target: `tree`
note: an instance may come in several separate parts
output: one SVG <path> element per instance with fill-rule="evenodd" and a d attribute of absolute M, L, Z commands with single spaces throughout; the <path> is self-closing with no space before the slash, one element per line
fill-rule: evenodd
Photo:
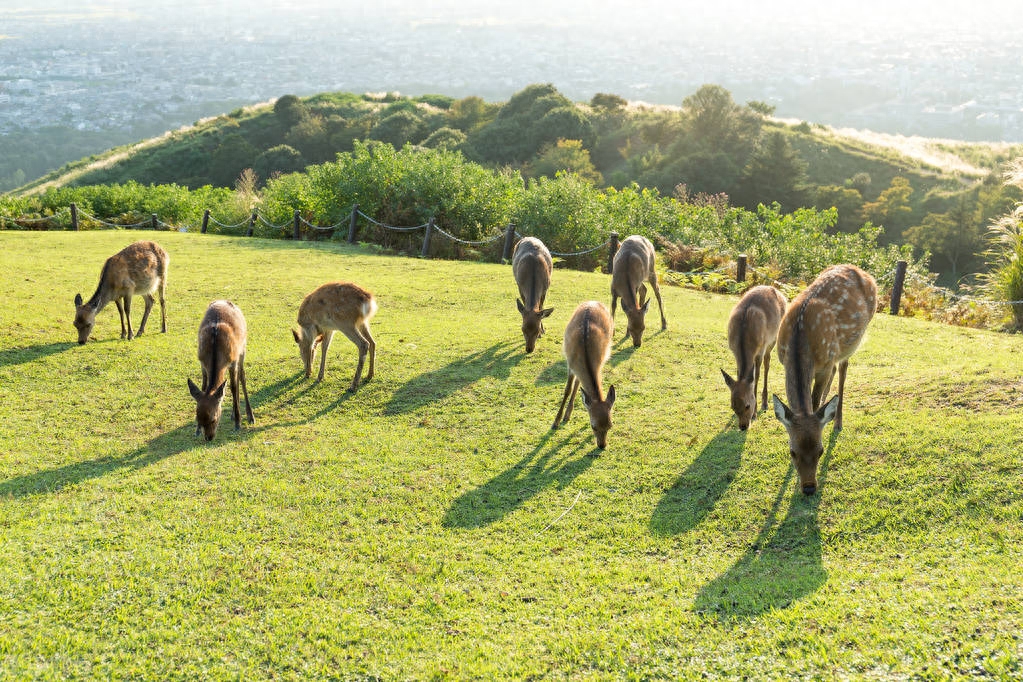
<path fill-rule="evenodd" d="M 531 177 L 556 177 L 559 172 L 571 172 L 598 186 L 603 183 L 603 179 L 592 163 L 588 152 L 579 140 L 559 140 L 556 144 L 547 146 L 543 148 L 535 161 L 529 165 L 527 175 Z"/>
<path fill-rule="evenodd" d="M 747 102 L 747 107 L 751 110 L 765 117 L 769 117 L 773 116 L 776 110 L 775 106 L 766 103 L 762 101 L 757 101 L 755 100 Z"/>
<path fill-rule="evenodd" d="M 835 185 L 818 186 L 814 205 L 821 210 L 835 208 L 838 214 L 836 225 L 836 231 L 846 233 L 856 233 L 863 224 L 862 216 L 863 198 L 860 192 L 854 188 Z"/>
<path fill-rule="evenodd" d="M 865 203 L 862 211 L 864 220 L 886 227 L 888 232 L 895 235 L 901 234 L 906 225 L 907 220 L 912 216 L 912 209 L 909 203 L 909 198 L 914 191 L 906 177 L 898 176 L 892 179 L 890 186 L 881 193 L 876 201 Z"/>
<path fill-rule="evenodd" d="M 279 118 L 282 128 L 286 130 L 291 128 L 297 124 L 308 115 L 308 111 L 302 101 L 296 95 L 284 95 L 277 100 L 274 105 L 274 114 Z"/>
<path fill-rule="evenodd" d="M 289 130 L 284 139 L 286 144 L 300 151 L 309 162 L 316 163 L 330 160 L 334 153 L 329 143 L 326 123 L 323 117 L 319 115 L 309 115 L 302 119 Z"/>
<path fill-rule="evenodd" d="M 806 204 L 808 196 L 807 173 L 807 164 L 791 145 L 787 137 L 781 131 L 775 131 L 766 135 L 752 155 L 743 170 L 736 200 L 749 208 L 754 208 L 759 204 L 769 205 L 774 202 L 780 204 L 783 210 L 790 212 Z"/>
<path fill-rule="evenodd" d="M 489 105 L 481 97 L 471 96 L 453 102 L 447 113 L 451 126 L 467 134 L 475 132 L 494 119 L 499 109 L 498 105 Z"/>
<path fill-rule="evenodd" d="M 759 136 L 761 124 L 761 116 L 749 109 L 737 105 L 728 90 L 718 85 L 705 85 L 683 101 L 683 107 L 692 141 L 702 149 L 722 152 L 731 155 L 738 165 L 744 165 L 747 158 Z"/>
<path fill-rule="evenodd" d="M 307 164 L 299 151 L 290 146 L 281 144 L 266 150 L 257 156 L 253 165 L 254 172 L 265 181 L 276 175 L 298 172 L 304 169 Z"/>
<path fill-rule="evenodd" d="M 595 109 L 601 109 L 610 112 L 617 112 L 625 108 L 628 104 L 627 100 L 615 94 L 601 93 L 597 93 L 591 99 L 590 105 Z"/>
<path fill-rule="evenodd" d="M 410 111 L 398 111 L 382 119 L 370 132 L 370 138 L 389 143 L 397 149 L 402 147 L 406 142 L 419 143 L 422 139 L 422 133 L 424 126 L 422 119 Z"/>
<path fill-rule="evenodd" d="M 241 172 L 246 168 L 252 167 L 255 159 L 258 154 L 258 150 L 239 134 L 235 133 L 226 136 L 212 154 L 209 165 L 210 179 L 213 184 L 225 187 L 231 187 Z"/>
<path fill-rule="evenodd" d="M 422 143 L 423 147 L 438 149 L 456 149 L 465 142 L 467 136 L 462 131 L 446 126 L 436 130 L 427 137 Z"/>
<path fill-rule="evenodd" d="M 963 266 L 976 256 L 983 246 L 983 238 L 978 204 L 966 195 L 962 195 L 955 207 L 946 214 L 927 213 L 920 225 L 908 228 L 904 233 L 905 240 L 917 247 L 929 251 L 936 257 L 949 263 L 951 280 L 957 283 L 963 271 Z"/>

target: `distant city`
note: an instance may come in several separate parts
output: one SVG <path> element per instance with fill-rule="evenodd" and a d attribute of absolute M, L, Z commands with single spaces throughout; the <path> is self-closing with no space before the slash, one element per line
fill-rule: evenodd
<path fill-rule="evenodd" d="M 724 85 L 739 103 L 757 99 L 776 107 L 777 116 L 890 133 L 973 140 L 1023 142 L 1023 7 L 998 5 L 1016 14 L 934 28 L 908 22 L 880 31 L 877 17 L 868 25 L 814 23 L 810 16 L 776 22 L 737 13 L 726 23 L 670 3 L 640 3 L 628 14 L 613 2 L 565 2 L 548 18 L 537 0 L 500 4 L 450 1 L 412 5 L 391 0 L 372 3 L 312 1 L 291 3 L 98 0 L 75 3 L 39 2 L 22 9 L 0 8 L 0 135 L 55 126 L 83 131 L 124 130 L 124 143 L 286 94 L 307 95 L 325 91 L 396 91 L 406 94 L 474 95 L 500 102 L 532 82 L 551 82 L 573 100 L 585 101 L 600 91 L 651 103 L 677 105 L 705 82 Z M 612 21 L 597 24 L 600 14 Z"/>

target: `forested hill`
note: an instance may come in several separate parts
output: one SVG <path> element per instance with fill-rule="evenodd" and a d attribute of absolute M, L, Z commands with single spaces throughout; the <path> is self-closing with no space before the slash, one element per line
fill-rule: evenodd
<path fill-rule="evenodd" d="M 868 221 L 885 227 L 884 242 L 911 242 L 932 252 L 939 267 L 947 264 L 962 272 L 974 267 L 984 228 L 1018 199 L 1015 188 L 1001 184 L 1001 165 L 1023 153 L 1023 147 L 874 136 L 774 118 L 771 106 L 758 102 L 740 104 L 721 86 L 705 85 L 674 108 L 632 104 L 613 94 L 597 94 L 587 103 L 572 102 L 549 83 L 528 86 L 503 103 L 492 103 L 476 97 L 373 95 L 326 93 L 307 98 L 286 95 L 271 103 L 252 106 L 134 145 L 76 162 L 21 188 L 17 193 L 32 193 L 52 186 L 124 183 L 233 186 L 243 171 L 252 168 L 259 181 L 334 159 L 337 153 L 352 150 L 356 139 L 460 150 L 468 159 L 490 167 L 511 167 L 528 179 L 572 170 L 599 187 L 637 184 L 670 195 L 726 194 L 731 204 L 748 207 L 776 203 L 786 212 L 804 206 L 838 209 L 837 230 L 854 231 Z M 958 228 L 956 241 L 945 238 L 953 222 Z"/>

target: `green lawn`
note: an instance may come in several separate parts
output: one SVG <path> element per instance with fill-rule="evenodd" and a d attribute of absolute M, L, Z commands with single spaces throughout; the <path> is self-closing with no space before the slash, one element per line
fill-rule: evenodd
<path fill-rule="evenodd" d="M 159 334 L 158 309 L 143 337 L 121 342 L 115 307 L 101 311 L 90 343 L 75 344 L 72 298 L 93 294 L 104 258 L 149 232 L 5 233 L 0 234 L 0 661 L 0 679 L 515 678 L 1019 678 L 1023 673 L 1023 429 L 1023 338 L 877 315 L 848 375 L 844 431 L 835 437 L 828 426 L 820 496 L 803 498 L 789 463 L 785 430 L 768 412 L 744 434 L 735 429 L 719 368 L 734 369 L 723 331 L 734 298 L 663 287 L 669 330 L 651 324 L 642 349 L 623 342 L 624 317 L 604 379 L 619 391 L 607 451 L 597 452 L 581 403 L 567 428 L 549 431 L 566 377 L 560 346 L 565 323 L 578 301 L 609 298 L 609 277 L 557 269 L 547 302 L 556 308 L 534 355 L 524 355 L 510 266 L 386 257 L 358 247 L 169 233 L 154 235 L 170 254 L 167 334 Z M 227 418 L 210 445 L 194 435 L 194 407 L 185 379 L 199 379 L 195 334 L 208 302 L 229 297 L 246 313 L 249 330 L 247 375 L 257 423 L 234 432 Z M 351 279 L 375 292 L 381 309 L 371 324 L 378 346 L 376 377 L 347 395 L 358 353 L 340 334 L 330 349 L 324 383 L 306 381 L 290 330 L 303 295 L 332 279 Z M 774 362 L 770 388 L 783 392 L 782 370 Z"/>

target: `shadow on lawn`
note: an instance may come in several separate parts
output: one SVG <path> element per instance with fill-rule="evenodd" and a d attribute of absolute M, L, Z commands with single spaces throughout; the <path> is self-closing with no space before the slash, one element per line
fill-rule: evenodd
<path fill-rule="evenodd" d="M 555 483 L 559 489 L 563 489 L 592 465 L 594 459 L 592 455 L 601 452 L 594 447 L 588 423 L 574 431 L 565 433 L 564 437 L 555 443 L 550 442 L 555 431 L 548 431 L 534 450 L 505 471 L 478 487 L 459 496 L 444 515 L 443 526 L 469 529 L 483 527 L 501 519 L 543 490 Z M 576 455 L 588 447 L 592 448 L 582 457 Z M 562 452 L 569 443 L 575 443 L 568 452 Z"/>
<path fill-rule="evenodd" d="M 0 482 L 0 499 L 7 497 L 21 498 L 37 494 L 57 492 L 67 487 L 123 469 L 135 470 L 143 468 L 176 454 L 207 446 L 211 447 L 225 440 L 248 440 L 267 427 L 259 426 L 259 408 L 270 409 L 269 403 L 300 378 L 301 374 L 280 381 L 251 394 L 257 423 L 251 426 L 245 422 L 244 405 L 240 404 L 243 422 L 240 431 L 233 431 L 229 388 L 225 400 L 225 406 L 216 438 L 212 443 L 208 443 L 200 436 L 195 435 L 195 420 L 160 435 L 145 445 L 128 453 L 74 462 L 52 469 L 22 475 Z"/>
<path fill-rule="evenodd" d="M 707 444 L 696 458 L 663 495 L 651 517 L 650 529 L 656 536 L 669 536 L 684 533 L 696 527 L 714 507 L 726 491 L 739 467 L 747 433 L 732 426 L 734 419 Z"/>
<path fill-rule="evenodd" d="M 77 342 L 69 341 L 67 342 L 58 342 L 28 347 L 8 349 L 0 352 L 0 368 L 27 363 L 52 355 L 69 350 L 77 346 Z"/>
<path fill-rule="evenodd" d="M 420 375 L 410 380 L 397 390 L 384 410 L 385 415 L 405 414 L 423 406 L 443 399 L 486 376 L 490 376 L 500 379 L 507 379 L 510 375 L 512 367 L 524 357 L 524 350 L 520 349 L 520 344 L 509 342 L 502 342 L 455 361 L 443 367 Z"/>
<path fill-rule="evenodd" d="M 702 588 L 694 601 L 694 611 L 719 615 L 722 619 L 755 617 L 770 610 L 786 608 L 793 602 L 814 593 L 827 582 L 827 573 L 823 567 L 821 541 L 817 517 L 820 495 L 804 496 L 798 485 L 791 496 L 785 518 L 776 526 L 776 521 L 785 493 L 794 477 L 794 467 L 790 466 L 757 539 L 741 558 L 723 574 Z M 819 489 L 823 489 L 828 463 L 839 434 L 832 432 L 827 449 L 821 461 L 818 476 Z"/>

